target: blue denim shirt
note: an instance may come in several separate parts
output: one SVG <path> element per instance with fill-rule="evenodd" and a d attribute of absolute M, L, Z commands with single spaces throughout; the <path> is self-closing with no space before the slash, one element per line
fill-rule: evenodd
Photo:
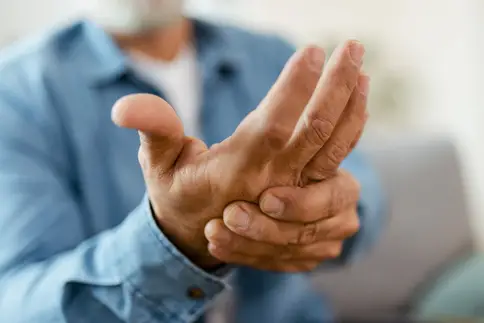
<path fill-rule="evenodd" d="M 138 136 L 135 131 L 115 127 L 110 120 L 111 107 L 116 100 L 128 94 L 146 92 L 164 95 L 134 76 L 125 57 L 105 32 L 91 22 L 81 21 L 67 27 L 41 34 L 4 50 L 0 56 L 0 322 L 138 322 L 194 322 L 201 318 L 216 297 L 229 287 L 226 277 L 205 272 L 193 264 L 177 250 L 155 225 L 145 194 L 145 186 L 137 160 Z M 258 104 L 275 80 L 294 48 L 275 37 L 258 35 L 236 29 L 196 22 L 195 43 L 203 79 L 202 134 L 208 145 L 222 140 L 231 134 L 244 116 Z M 237 315 L 241 321 L 296 322 L 313 319 L 319 322 L 329 313 L 324 310 L 322 299 L 310 287 L 307 276 L 302 274 L 280 274 L 240 268 L 234 280 L 237 298 Z M 345 166 L 361 180 L 363 191 L 360 206 L 362 231 L 345 246 L 344 261 L 372 242 L 381 212 L 380 193 L 373 173 L 357 152 L 345 161 Z M 203 291 L 203 297 L 195 297 L 188 291 L 195 286 Z"/>

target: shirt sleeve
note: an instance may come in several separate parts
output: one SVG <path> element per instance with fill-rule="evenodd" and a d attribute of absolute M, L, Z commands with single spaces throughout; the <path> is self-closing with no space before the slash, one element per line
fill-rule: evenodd
<path fill-rule="evenodd" d="M 209 304 L 225 287 L 223 281 L 215 275 L 211 275 L 198 268 L 183 256 L 158 229 L 152 215 L 146 198 L 118 226 L 91 237 L 87 234 L 85 211 L 78 202 L 72 187 L 72 172 L 69 162 L 62 159 L 62 135 L 57 130 L 56 115 L 49 113 L 47 107 L 39 105 L 34 108 L 25 103 L 35 101 L 33 97 L 27 98 L 0 86 L 0 322 L 101 322 L 105 323 L 124 322 L 194 322 Z"/>

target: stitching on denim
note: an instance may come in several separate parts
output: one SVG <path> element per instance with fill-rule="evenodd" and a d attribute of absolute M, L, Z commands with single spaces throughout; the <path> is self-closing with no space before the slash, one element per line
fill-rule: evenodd
<path fill-rule="evenodd" d="M 206 282 L 210 284 L 215 284 L 222 288 L 225 287 L 223 283 L 217 281 L 217 280 L 206 277 L 200 273 L 182 258 L 178 255 L 175 252 L 169 244 L 156 234 L 156 233 L 152 225 L 148 222 L 149 220 L 144 221 L 148 221 L 142 224 L 148 227 L 148 229 L 153 236 L 172 257 L 185 268 L 189 269 L 190 272 L 201 278 Z M 181 322 L 181 317 L 177 312 L 169 310 L 162 302 L 156 303 L 147 296 L 145 296 L 139 288 L 131 281 L 130 276 L 132 275 L 125 275 L 125 284 L 139 297 L 147 302 L 158 314 L 163 316 L 167 316 L 171 319 L 175 319 Z M 198 306 L 194 305 L 187 309 L 187 313 L 192 316 L 199 310 Z M 121 259 L 117 258 L 115 263 L 121 263 Z M 150 214 L 146 214 L 144 210 L 145 216 L 151 216 Z"/>
<path fill-rule="evenodd" d="M 164 303 L 157 304 L 146 296 L 137 288 L 129 282 L 125 283 L 129 286 L 133 293 L 139 297 L 147 303 L 153 308 L 155 312 L 162 316 L 167 316 L 167 314 L 171 317 L 178 318 L 176 319 L 181 319 L 176 312 L 172 311 L 171 311 L 162 304 Z"/>

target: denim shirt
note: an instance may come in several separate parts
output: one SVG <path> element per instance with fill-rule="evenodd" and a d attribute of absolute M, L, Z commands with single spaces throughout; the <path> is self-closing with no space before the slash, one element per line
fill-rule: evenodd
<path fill-rule="evenodd" d="M 157 228 L 145 197 L 145 186 L 137 158 L 139 139 L 136 131 L 118 128 L 111 123 L 111 106 L 122 96 L 142 92 L 164 95 L 134 76 L 124 55 L 104 31 L 90 21 L 79 21 L 68 26 L 41 33 L 6 49 L 0 54 L 0 322 L 105 322 L 194 322 L 201 319 L 216 297 L 233 285 L 237 296 L 236 315 L 240 321 L 298 322 L 323 320 L 329 312 L 324 309 L 322 298 L 312 290 L 307 275 L 272 273 L 246 268 L 235 269 L 235 278 L 231 284 L 225 276 L 205 272 L 189 261 Z M 195 22 L 195 42 L 203 83 L 203 101 L 200 118 L 203 138 L 208 145 L 221 141 L 230 135 L 245 115 L 255 108 L 273 83 L 294 49 L 276 37 L 253 34 L 234 28 Z M 345 166 L 361 181 L 363 189 L 360 205 L 361 232 L 347 243 L 341 264 L 372 243 L 381 215 L 381 196 L 375 175 L 359 153 L 355 153 L 345 161 Z"/>

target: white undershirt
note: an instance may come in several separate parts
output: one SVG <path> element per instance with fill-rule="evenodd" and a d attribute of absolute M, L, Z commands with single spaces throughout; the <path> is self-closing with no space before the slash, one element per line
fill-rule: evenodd
<path fill-rule="evenodd" d="M 196 53 L 194 48 L 190 46 L 184 49 L 173 61 L 169 61 L 154 60 L 143 55 L 137 54 L 130 55 L 132 69 L 139 77 L 153 86 L 164 94 L 169 102 L 176 111 L 182 122 L 185 130 L 185 135 L 189 136 L 200 137 L 200 124 L 199 116 L 201 101 L 201 76 L 198 66 Z"/>

